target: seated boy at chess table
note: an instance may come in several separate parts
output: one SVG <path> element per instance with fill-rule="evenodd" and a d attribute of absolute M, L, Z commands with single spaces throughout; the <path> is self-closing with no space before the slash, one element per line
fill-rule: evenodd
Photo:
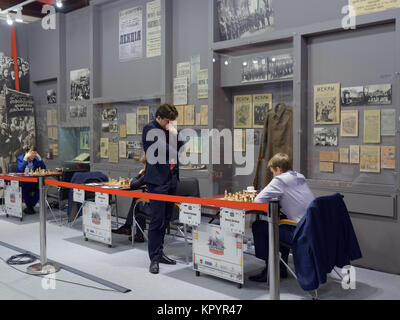
<path fill-rule="evenodd" d="M 17 172 L 24 173 L 28 168 L 27 172 L 32 172 L 38 169 L 46 169 L 45 165 L 37 151 L 37 149 L 35 146 L 31 146 L 26 149 L 25 154 L 20 155 L 17 159 Z M 32 214 L 36 213 L 34 207 L 37 203 L 39 199 L 39 192 L 38 183 L 28 182 L 22 182 L 22 196 L 26 206 L 24 210 L 24 214 Z"/>

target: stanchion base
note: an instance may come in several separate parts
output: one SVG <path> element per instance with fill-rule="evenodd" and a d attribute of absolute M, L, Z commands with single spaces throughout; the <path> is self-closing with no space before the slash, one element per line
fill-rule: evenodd
<path fill-rule="evenodd" d="M 28 273 L 34 275 L 45 275 L 55 273 L 59 271 L 60 270 L 60 266 L 56 263 L 53 263 L 49 262 L 43 265 L 40 263 L 34 264 L 28 267 L 27 270 Z"/>

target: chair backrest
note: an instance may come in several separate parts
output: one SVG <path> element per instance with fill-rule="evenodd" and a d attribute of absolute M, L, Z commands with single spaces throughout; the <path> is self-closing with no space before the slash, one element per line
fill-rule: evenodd
<path fill-rule="evenodd" d="M 89 170 L 85 169 L 74 169 L 72 170 L 65 170 L 62 172 L 61 181 L 66 182 L 70 182 L 74 173 L 79 172 L 86 172 Z M 71 189 L 67 188 L 61 187 L 59 196 L 60 200 L 64 200 L 68 199 L 69 195 L 69 190 Z"/>
<path fill-rule="evenodd" d="M 199 183 L 197 178 L 189 177 L 191 178 L 180 178 L 177 185 L 176 195 L 181 196 L 185 196 L 200 197 L 200 192 Z"/>
<path fill-rule="evenodd" d="M 8 173 L 13 173 L 17 172 L 17 163 L 15 162 L 10 162 L 8 165 Z"/>

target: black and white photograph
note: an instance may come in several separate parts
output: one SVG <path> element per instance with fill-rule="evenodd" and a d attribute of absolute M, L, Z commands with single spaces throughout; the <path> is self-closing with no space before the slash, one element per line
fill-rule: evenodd
<path fill-rule="evenodd" d="M 109 125 L 109 132 L 112 133 L 117 133 L 118 131 L 118 126 L 117 122 L 110 122 Z"/>
<path fill-rule="evenodd" d="M 365 101 L 367 105 L 388 105 L 392 103 L 392 89 L 391 84 L 379 84 L 375 85 L 372 85 L 364 86 L 364 93 Z"/>
<path fill-rule="evenodd" d="M 314 145 L 317 146 L 337 146 L 338 138 L 338 131 L 336 127 L 332 128 L 324 127 L 318 127 L 314 128 Z"/>
<path fill-rule="evenodd" d="M 85 100 L 89 100 L 90 98 L 90 74 L 89 69 L 81 69 L 77 70 L 72 70 L 70 73 L 70 91 L 71 89 L 70 97 L 71 101 Z"/>
<path fill-rule="evenodd" d="M 50 89 L 46 91 L 47 95 L 47 103 L 50 104 L 56 104 L 57 102 L 57 98 L 56 91 L 54 89 Z"/>
<path fill-rule="evenodd" d="M 293 77 L 294 59 L 292 54 L 284 54 L 275 56 L 268 58 L 268 80 L 280 79 Z"/>
<path fill-rule="evenodd" d="M 241 78 L 242 76 L 241 82 L 250 82 L 267 80 L 268 78 L 268 67 L 267 58 L 265 57 L 255 57 L 250 59 L 249 59 L 242 62 L 241 71 Z"/>
<path fill-rule="evenodd" d="M 6 87 L 11 89 L 15 89 L 15 82 L 16 78 L 15 69 L 15 64 L 14 60 L 10 57 L 6 56 L 3 52 L 0 52 L 0 94 L 5 94 L 4 87 Z M 25 60 L 21 57 L 17 57 L 18 73 L 19 91 L 24 92 L 29 92 L 29 71 L 30 69 L 29 62 Z"/>
<path fill-rule="evenodd" d="M 360 106 L 364 104 L 365 104 L 364 93 L 364 87 L 362 86 L 356 86 L 354 87 L 342 87 L 341 90 L 341 105 L 344 106 Z"/>
<path fill-rule="evenodd" d="M 115 121 L 117 118 L 117 112 L 116 108 L 106 108 L 102 110 L 102 120 L 105 121 Z"/>
<path fill-rule="evenodd" d="M 272 0 L 217 0 L 217 12 L 219 27 L 221 41 L 242 38 L 244 37 L 258 35 L 273 30 L 274 24 L 274 13 L 272 4 Z"/>
<path fill-rule="evenodd" d="M 109 122 L 105 122 L 103 123 L 102 124 L 102 132 L 106 133 L 110 132 L 110 124 Z"/>
<path fill-rule="evenodd" d="M 136 141 L 127 141 L 126 143 L 127 149 L 134 149 L 135 147 L 135 145 Z"/>
<path fill-rule="evenodd" d="M 71 105 L 69 108 L 69 117 L 72 118 L 82 118 L 87 117 L 87 106 L 79 105 Z"/>
<path fill-rule="evenodd" d="M 17 157 L 24 153 L 25 149 L 29 146 L 35 143 L 35 124 L 33 98 L 29 95 L 12 90 L 7 90 L 5 99 L 0 99 L 0 142 L 2 145 L 0 152 L 0 167 L 3 173 L 8 173 L 8 163 L 12 162 L 16 162 Z"/>

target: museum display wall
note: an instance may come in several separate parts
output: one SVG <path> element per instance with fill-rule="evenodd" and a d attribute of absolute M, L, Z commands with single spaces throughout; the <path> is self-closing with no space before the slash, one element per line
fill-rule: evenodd
<path fill-rule="evenodd" d="M 400 257 L 394 253 L 400 250 L 400 229 L 398 218 L 399 175 L 398 150 L 383 147 L 394 147 L 398 138 L 398 121 L 395 121 L 395 135 L 379 132 L 379 142 L 365 141 L 364 116 L 373 127 L 378 121 L 377 111 L 369 118 L 368 110 L 379 110 L 379 122 L 394 114 L 398 118 L 399 84 L 397 69 L 400 57 L 397 43 L 399 9 L 357 16 L 357 30 L 344 30 L 341 24 L 343 19 L 342 8 L 348 4 L 348 0 L 278 0 L 272 1 L 272 12 L 264 22 L 250 30 L 221 29 L 219 6 L 230 1 L 161 0 L 161 46 L 159 55 L 146 57 L 146 1 L 92 1 L 91 5 L 65 15 L 57 14 L 57 30 L 44 31 L 39 22 L 17 28 L 19 55 L 30 61 L 30 92 L 35 98 L 37 141 L 41 154 L 52 150 L 52 159 L 46 160 L 50 167 L 67 166 L 67 161 L 84 153 L 89 153 L 91 170 L 103 172 L 113 178 L 134 176 L 140 166 L 136 160 L 138 148 L 127 148 L 126 157 L 101 158 L 101 139 L 108 138 L 128 142 L 140 141 L 140 133 L 121 137 L 121 126 L 127 122 L 127 114 L 139 112 L 139 107 L 149 106 L 149 119 L 159 103 L 174 102 L 174 78 L 182 76 L 189 65 L 192 71 L 208 70 L 208 94 L 199 98 L 199 84 L 193 79 L 188 80 L 186 102 L 177 104 L 189 106 L 194 125 L 183 122 L 179 129 L 192 128 L 198 133 L 204 128 L 254 129 L 254 167 L 249 175 L 235 175 L 236 169 L 244 166 L 239 164 L 225 165 L 211 164 L 191 170 L 181 170 L 181 175 L 198 177 L 202 197 L 221 194 L 227 189 L 233 193 L 254 184 L 264 129 L 256 126 L 261 121 L 257 113 L 262 103 L 269 108 L 284 103 L 292 112 L 293 168 L 305 174 L 316 196 L 338 192 L 343 193 L 363 252 L 363 259 L 357 261 L 358 265 L 395 273 L 400 273 Z M 118 48 L 119 13 L 138 6 L 142 8 L 142 57 L 123 62 Z M 342 89 L 354 87 L 364 88 L 372 85 L 391 85 L 391 104 L 379 104 L 365 100 L 357 106 L 351 104 Z M 348 117 L 348 122 L 331 121 L 331 115 L 315 117 L 315 103 L 320 98 L 313 93 L 316 86 L 336 84 L 336 112 Z M 367 157 L 369 151 L 377 153 L 377 146 L 387 161 L 373 161 L 370 167 L 360 164 L 360 158 Z M 0 29 L 0 40 L 5 54 L 9 54 L 9 27 L 3 24 Z M 250 113 L 240 125 L 234 111 L 246 107 L 237 97 L 246 97 Z M 110 132 L 116 121 L 103 120 L 103 112 L 110 108 L 116 111 L 118 132 Z M 121 199 L 118 205 L 122 216 L 128 211 L 129 200 Z M 208 106 L 207 124 L 195 120 L 202 115 L 203 106 Z M 359 162 L 351 161 L 355 146 L 359 146 Z M 247 152 L 235 144 L 233 154 L 244 156 Z M 262 182 L 265 163 L 260 164 L 257 183 Z M 87 90 L 83 92 L 70 82 L 82 82 Z M 249 69 L 252 63 L 260 66 L 258 75 Z M 341 134 L 342 126 L 347 124 L 352 132 Z M 357 136 L 352 130 L 355 120 L 358 125 Z M 196 153 L 199 148 L 191 144 Z"/>

